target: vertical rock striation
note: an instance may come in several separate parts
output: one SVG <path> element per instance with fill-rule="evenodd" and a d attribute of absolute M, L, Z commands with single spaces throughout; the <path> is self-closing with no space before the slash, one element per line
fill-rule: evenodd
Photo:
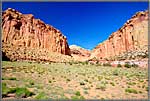
<path fill-rule="evenodd" d="M 17 47 L 25 47 L 28 49 L 46 49 L 50 52 L 54 52 L 59 53 L 66 55 L 70 55 L 70 49 L 67 42 L 67 38 L 65 36 L 64 37 L 60 31 L 50 25 L 46 24 L 40 20 L 39 19 L 35 19 L 33 15 L 31 14 L 22 14 L 15 10 L 10 8 L 7 9 L 7 10 L 2 13 L 2 42 L 3 48 L 4 46 L 9 44 L 10 46 Z"/>
<path fill-rule="evenodd" d="M 127 52 L 140 51 L 146 51 L 147 53 L 148 47 L 148 11 L 144 11 L 146 12 L 139 12 L 135 14 L 132 18 L 125 23 L 122 28 L 121 28 L 117 31 L 111 34 L 108 39 L 98 45 L 93 49 L 91 57 L 96 57 L 100 59 L 113 57 L 118 55 L 123 54 Z"/>

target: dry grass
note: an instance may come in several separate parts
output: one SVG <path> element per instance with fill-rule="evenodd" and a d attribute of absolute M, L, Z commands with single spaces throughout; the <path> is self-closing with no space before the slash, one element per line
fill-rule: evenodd
<path fill-rule="evenodd" d="M 22 88 L 27 88 L 27 89 L 35 94 L 29 97 L 26 98 L 29 99 L 148 99 L 147 95 L 148 93 L 147 89 L 148 83 L 148 74 L 147 69 L 135 68 L 120 68 L 106 67 L 94 65 L 78 63 L 77 64 L 71 63 L 73 64 L 65 63 L 53 63 L 49 64 L 22 62 L 9 62 L 3 61 L 2 64 L 2 78 L 3 78 L 2 82 L 6 84 L 8 88 L 18 87 Z M 12 78 L 14 79 L 9 79 Z"/>

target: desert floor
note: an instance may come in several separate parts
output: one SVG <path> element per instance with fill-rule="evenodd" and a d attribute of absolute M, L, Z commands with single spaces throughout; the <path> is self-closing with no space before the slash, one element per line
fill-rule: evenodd
<path fill-rule="evenodd" d="M 144 68 L 134 67 L 129 68 L 110 67 L 97 65 L 87 64 L 77 63 L 79 64 L 69 63 L 49 63 L 51 64 L 45 63 L 20 62 L 16 62 L 2 61 L 2 87 L 3 99 L 20 99 L 18 98 L 27 99 L 147 99 L 148 97 L 148 70 Z"/>

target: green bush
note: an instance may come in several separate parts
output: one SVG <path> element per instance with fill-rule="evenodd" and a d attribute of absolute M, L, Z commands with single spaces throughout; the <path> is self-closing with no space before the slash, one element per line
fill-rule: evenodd
<path fill-rule="evenodd" d="M 18 88 L 15 88 L 11 91 L 14 91 L 16 93 L 17 97 L 28 97 L 33 95 L 35 94 L 31 92 L 26 88 L 22 88 L 16 87 Z"/>
<path fill-rule="evenodd" d="M 6 96 L 8 94 L 9 90 L 9 89 L 6 84 L 7 83 L 3 83 L 2 81 L 2 96 Z"/>
<path fill-rule="evenodd" d="M 11 78 L 2 78 L 2 80 L 18 80 L 14 77 L 9 77 Z"/>
<path fill-rule="evenodd" d="M 119 72 L 116 68 L 113 72 L 113 75 L 118 76 L 119 74 Z"/>
<path fill-rule="evenodd" d="M 88 79 L 83 80 L 86 82 L 88 82 Z"/>
<path fill-rule="evenodd" d="M 137 94 L 138 93 L 137 90 L 131 88 L 127 88 L 126 90 L 125 88 L 125 92 Z"/>
<path fill-rule="evenodd" d="M 40 93 L 34 98 L 39 99 L 48 99 L 45 93 L 43 92 Z"/>
<path fill-rule="evenodd" d="M 126 62 L 124 66 L 124 67 L 131 68 L 133 66 L 128 63 L 130 62 Z"/>
<path fill-rule="evenodd" d="M 3 97 L 10 93 L 15 93 L 17 97 L 25 97 L 23 98 L 28 97 L 33 95 L 35 94 L 31 92 L 26 88 L 18 88 L 20 87 L 14 88 L 8 88 L 6 84 L 7 83 L 2 83 L 2 95 Z"/>
<path fill-rule="evenodd" d="M 81 95 L 79 91 L 78 90 L 75 94 L 76 96 L 80 96 Z"/>
<path fill-rule="evenodd" d="M 114 86 L 115 86 L 114 82 L 110 82 L 111 85 Z"/>
<path fill-rule="evenodd" d="M 31 85 L 34 85 L 34 81 L 30 80 L 32 81 L 29 81 L 30 86 Z"/>
<path fill-rule="evenodd" d="M 50 81 L 49 79 L 49 83 L 52 83 L 51 79 Z"/>
<path fill-rule="evenodd" d="M 71 99 L 74 100 L 81 100 L 86 99 L 82 96 L 71 96 Z"/>
<path fill-rule="evenodd" d="M 66 81 L 72 81 L 70 79 L 66 79 Z"/>
<path fill-rule="evenodd" d="M 12 78 L 8 78 L 8 80 L 18 80 L 14 77 L 10 77 Z"/>
<path fill-rule="evenodd" d="M 74 63 L 70 62 L 68 63 L 71 65 Z"/>
<path fill-rule="evenodd" d="M 120 64 L 118 64 L 117 67 L 122 67 L 122 65 Z"/>
<path fill-rule="evenodd" d="M 101 81 L 103 78 L 103 76 L 98 76 L 98 80 Z"/>

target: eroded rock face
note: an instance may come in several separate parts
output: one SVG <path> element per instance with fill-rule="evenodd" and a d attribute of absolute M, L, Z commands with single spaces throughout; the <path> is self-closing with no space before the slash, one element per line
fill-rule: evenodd
<path fill-rule="evenodd" d="M 101 43 L 94 48 L 92 52 L 91 58 L 95 57 L 99 59 L 109 58 L 111 57 L 118 56 L 118 55 L 133 51 L 146 52 L 147 52 L 148 48 L 148 11 L 144 11 L 146 12 L 139 12 L 135 14 L 132 18 L 125 23 L 122 28 L 121 28 L 117 31 L 111 34 L 107 40 L 102 43 Z"/>
<path fill-rule="evenodd" d="M 61 53 L 66 55 L 70 55 L 70 50 L 67 41 L 66 37 L 62 35 L 62 33 L 58 30 L 51 26 L 46 24 L 40 20 L 38 19 L 34 19 L 34 16 L 31 14 L 26 14 L 24 15 L 20 13 L 13 9 L 8 8 L 2 15 L 2 31 L 3 33 L 2 38 L 2 42 L 5 43 L 9 43 L 17 46 L 21 46 L 25 47 L 34 48 L 38 47 L 39 48 L 45 48 L 49 50 L 49 51 Z"/>
<path fill-rule="evenodd" d="M 83 48 L 79 46 L 73 45 L 68 46 L 70 47 L 71 53 L 71 54 L 75 60 L 80 61 L 85 61 L 89 59 L 91 54 L 90 51 Z"/>
<path fill-rule="evenodd" d="M 45 23 L 38 19 L 35 19 L 33 15 L 31 14 L 22 14 L 15 10 L 10 8 L 7 9 L 7 10 L 2 13 L 2 43 L 3 47 L 8 44 L 14 47 L 25 47 L 29 49 L 45 49 L 50 52 L 54 52 L 59 53 L 66 55 L 70 55 L 70 50 L 67 42 L 67 38 L 65 36 L 64 37 L 60 31 L 50 25 L 45 24 Z"/>

